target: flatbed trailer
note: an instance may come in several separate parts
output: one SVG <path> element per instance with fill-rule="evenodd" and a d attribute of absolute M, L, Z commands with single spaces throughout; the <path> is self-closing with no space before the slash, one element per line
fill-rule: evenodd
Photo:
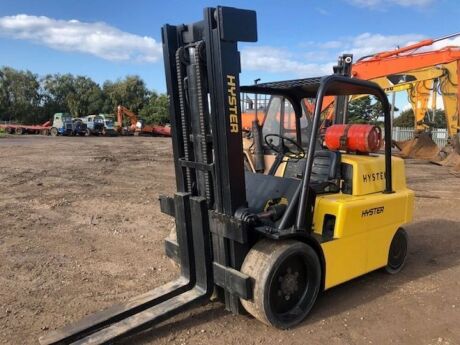
<path fill-rule="evenodd" d="M 171 127 L 167 126 L 157 125 L 147 125 L 141 129 L 141 134 L 144 135 L 148 135 L 166 137 L 171 137 Z"/>
<path fill-rule="evenodd" d="M 36 134 L 49 135 L 49 130 L 50 132 L 51 127 L 47 121 L 45 124 L 41 125 L 34 125 L 12 124 L 0 124 L 0 128 L 4 129 L 7 133 L 12 134 L 20 134 L 18 135 L 27 134 Z"/>

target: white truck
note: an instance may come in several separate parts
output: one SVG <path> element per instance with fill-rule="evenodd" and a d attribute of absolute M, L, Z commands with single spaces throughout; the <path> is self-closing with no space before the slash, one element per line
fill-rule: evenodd
<path fill-rule="evenodd" d="M 83 122 L 87 125 L 87 135 L 116 135 L 116 131 L 114 125 L 114 120 L 113 116 L 106 114 L 100 114 L 96 115 L 90 115 L 81 118 Z"/>

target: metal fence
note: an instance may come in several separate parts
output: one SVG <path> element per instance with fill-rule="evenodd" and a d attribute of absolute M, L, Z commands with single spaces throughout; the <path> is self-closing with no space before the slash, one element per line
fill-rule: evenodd
<path fill-rule="evenodd" d="M 412 139 L 414 135 L 414 128 L 402 127 L 393 127 L 392 135 L 392 139 L 396 141 L 402 141 Z M 448 136 L 447 129 L 433 129 L 431 132 L 433 141 L 440 147 L 444 147 L 447 143 Z"/>

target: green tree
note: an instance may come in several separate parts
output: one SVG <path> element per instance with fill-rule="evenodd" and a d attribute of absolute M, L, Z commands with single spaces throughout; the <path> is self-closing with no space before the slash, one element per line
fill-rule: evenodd
<path fill-rule="evenodd" d="M 163 94 L 158 95 L 154 92 L 152 92 L 147 104 L 143 107 L 139 114 L 146 124 L 164 124 L 169 123 L 169 101 L 167 95 Z"/>
<path fill-rule="evenodd" d="M 37 75 L 29 71 L 19 71 L 9 67 L 4 67 L 0 69 L 0 120 L 7 121 L 30 122 L 37 123 L 39 120 L 36 111 L 40 103 L 40 94 L 39 92 L 40 86 Z"/>
<path fill-rule="evenodd" d="M 20 71 L 4 66 L 0 71 L 0 120 L 27 123 L 42 123 L 50 119 L 55 112 L 68 112 L 77 117 L 93 114 L 104 113 L 113 113 L 118 105 L 123 105 L 143 118 L 146 123 L 169 123 L 168 108 L 168 99 L 166 95 L 149 91 L 141 78 L 137 76 L 128 76 L 115 82 L 106 81 L 102 88 L 90 78 L 83 76 L 75 76 L 71 74 L 49 74 L 39 79 L 38 76 L 28 71 Z"/>
<path fill-rule="evenodd" d="M 144 81 L 138 76 L 128 76 L 123 79 L 115 82 L 108 81 L 104 82 L 102 90 L 105 96 L 105 100 L 103 110 L 104 113 L 113 113 L 118 105 L 122 105 L 136 113 L 137 115 L 149 99 L 150 92 L 147 88 Z"/>
<path fill-rule="evenodd" d="M 380 102 L 375 100 L 369 96 L 365 96 L 351 101 L 348 106 L 348 123 L 377 123 L 379 118 L 379 117 L 383 116 L 382 106 Z"/>
<path fill-rule="evenodd" d="M 413 129 L 415 122 L 414 113 L 412 108 L 411 108 L 401 112 L 399 116 L 394 119 L 393 124 L 394 127 L 412 127 Z"/>
<path fill-rule="evenodd" d="M 436 109 L 434 118 L 433 118 L 431 109 L 426 113 L 424 119 L 424 123 L 434 128 L 445 128 L 447 127 L 445 115 L 445 111 L 442 109 Z M 401 112 L 399 116 L 395 119 L 393 125 L 396 127 L 414 127 L 415 123 L 414 110 L 411 108 L 402 112 Z"/>
<path fill-rule="evenodd" d="M 73 82 L 73 89 L 67 98 L 67 102 L 70 113 L 75 116 L 79 117 L 100 112 L 104 103 L 104 99 L 102 91 L 98 84 L 89 78 L 80 76 L 77 76 Z"/>
<path fill-rule="evenodd" d="M 433 123 L 433 127 L 438 128 L 447 128 L 447 124 L 445 115 L 445 111 L 442 109 L 436 109 Z"/>
<path fill-rule="evenodd" d="M 53 75 L 46 75 L 41 81 L 42 86 L 43 90 L 42 98 L 43 102 L 43 111 L 49 115 L 50 118 L 52 114 L 58 112 L 70 112 L 67 100 L 69 96 L 73 91 L 73 83 L 74 77 L 70 74 L 55 74 Z"/>
<path fill-rule="evenodd" d="M 104 95 L 99 85 L 89 78 L 82 76 L 74 76 L 70 74 L 63 75 L 58 74 L 54 75 L 48 75 L 42 80 L 44 92 L 43 97 L 45 111 L 50 115 L 59 112 L 69 112 L 74 116 L 79 117 L 100 112 L 104 104 Z"/>

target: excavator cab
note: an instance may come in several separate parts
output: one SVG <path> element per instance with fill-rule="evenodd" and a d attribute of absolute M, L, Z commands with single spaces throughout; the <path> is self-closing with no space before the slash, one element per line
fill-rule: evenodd
<path fill-rule="evenodd" d="M 378 268 L 396 274 L 403 266 L 407 251 L 407 235 L 401 227 L 412 219 L 413 193 L 406 187 L 403 160 L 391 156 L 390 108 L 385 93 L 377 84 L 339 75 L 268 83 L 239 87 L 240 55 L 237 48 L 238 41 L 253 42 L 257 40 L 256 12 L 227 7 L 205 8 L 203 20 L 185 25 L 165 25 L 162 30 L 163 48 L 170 112 L 177 193 L 172 196 L 160 196 L 161 211 L 175 219 L 177 241 L 166 241 L 166 253 L 180 264 L 180 276 L 175 280 L 126 302 L 90 316 L 75 324 L 50 333 L 41 339 L 42 344 L 105 344 L 150 328 L 192 306 L 209 301 L 213 293 L 233 314 L 242 314 L 245 310 L 262 322 L 283 329 L 293 327 L 308 315 L 320 292 Z M 280 131 L 274 130 L 258 140 L 288 159 L 282 171 L 269 175 L 245 170 L 240 102 L 240 91 L 278 96 L 290 102 L 294 111 L 294 126 L 280 114 Z M 362 130 L 356 127 L 332 127 L 326 134 L 327 149 L 317 150 L 323 99 L 329 95 L 372 94 L 382 102 L 384 114 L 385 150 L 383 155 L 372 153 L 358 138 Z M 302 103 L 305 98 L 316 98 L 316 103 L 307 144 L 302 141 Z"/>

